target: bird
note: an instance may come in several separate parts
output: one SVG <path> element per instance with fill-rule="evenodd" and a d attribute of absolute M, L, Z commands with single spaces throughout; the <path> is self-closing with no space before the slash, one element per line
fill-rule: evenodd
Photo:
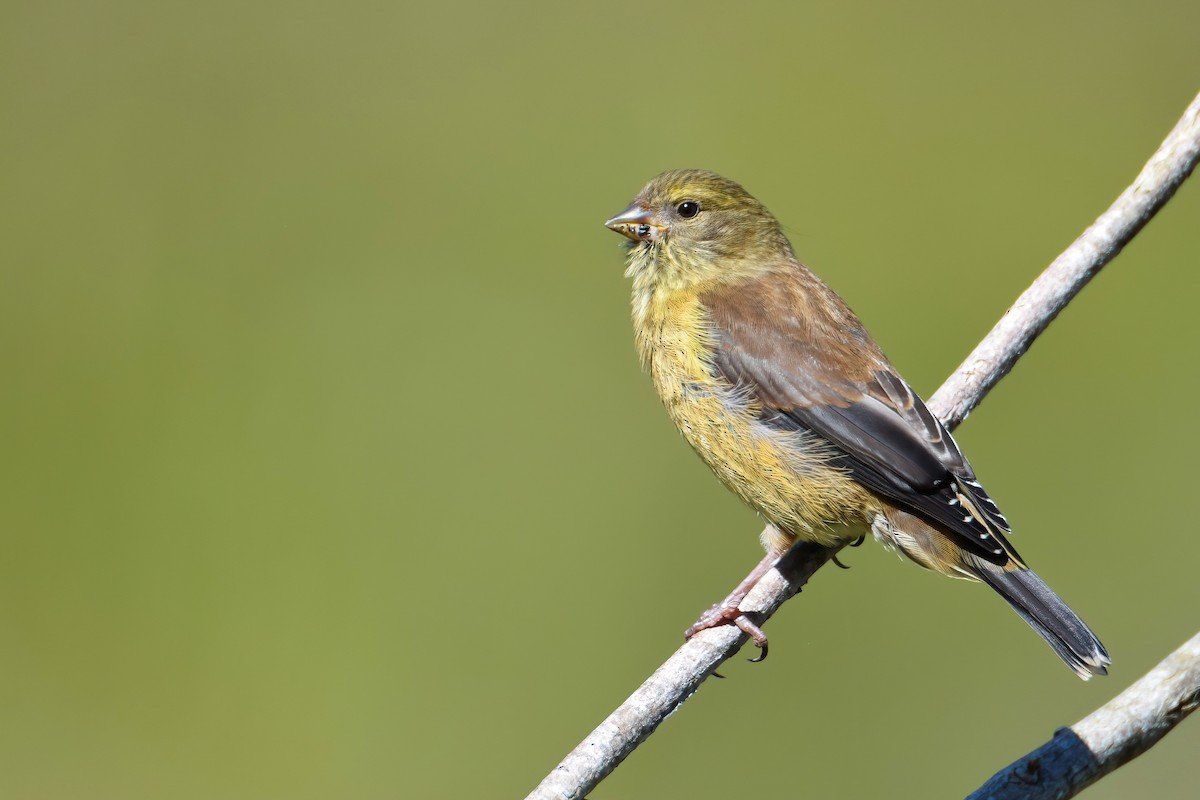
<path fill-rule="evenodd" d="M 1011 527 L 944 425 L 901 376 L 842 297 L 799 261 L 777 218 L 739 184 L 707 170 L 683 169 L 659 173 L 605 226 L 629 239 L 625 277 L 632 279 L 632 314 L 638 355 L 668 413 L 686 441 L 729 489 L 768 522 L 761 541 L 769 556 L 784 554 L 798 539 L 833 547 L 868 536 L 927 570 L 988 585 L 1084 680 L 1106 673 L 1111 658 L 1095 634 L 1024 561 L 1007 538 Z"/>

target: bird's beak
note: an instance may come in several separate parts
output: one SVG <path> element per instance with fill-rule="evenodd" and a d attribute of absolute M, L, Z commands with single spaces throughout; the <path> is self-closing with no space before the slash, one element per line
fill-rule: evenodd
<path fill-rule="evenodd" d="M 664 227 L 653 211 L 646 208 L 635 202 L 625 210 L 605 223 L 606 227 L 634 241 L 653 241 L 659 238 L 663 231 Z"/>

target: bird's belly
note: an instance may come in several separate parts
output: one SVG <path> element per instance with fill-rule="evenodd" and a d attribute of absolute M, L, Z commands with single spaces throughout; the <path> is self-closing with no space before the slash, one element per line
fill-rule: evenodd
<path fill-rule="evenodd" d="M 659 361 L 651 369 L 669 414 L 691 446 L 726 485 L 771 524 L 789 536 L 829 544 L 856 538 L 874 516 L 876 500 L 843 470 L 830 464 L 837 453 L 828 442 L 809 432 L 785 432 L 769 426 L 758 418 L 756 406 L 741 393 L 711 376 L 703 366 L 699 373 L 682 364 L 666 365 Z M 791 542 L 775 542 L 776 550 Z"/>

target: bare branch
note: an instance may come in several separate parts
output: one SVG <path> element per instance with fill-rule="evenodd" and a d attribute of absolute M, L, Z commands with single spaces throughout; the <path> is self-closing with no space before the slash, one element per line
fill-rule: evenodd
<path fill-rule="evenodd" d="M 1172 195 L 1193 170 L 1200 155 L 1200 95 L 1132 184 L 1034 283 L 931 399 L 928 407 L 952 429 L 965 418 L 1083 286 L 1127 244 Z M 553 798 L 583 798 L 697 689 L 700 683 L 747 641 L 745 635 L 731 624 L 702 631 L 683 646 L 553 770 L 528 797 L 533 800 Z M 840 549 L 800 543 L 766 574 L 739 607 L 761 625 Z"/>
<path fill-rule="evenodd" d="M 1135 180 L 1101 216 L 1038 277 L 936 393 L 927 405 L 951 429 L 964 420 L 998 381 L 1011 370 L 1017 360 L 1074 296 L 1128 243 L 1165 204 L 1194 169 L 1200 156 L 1200 99 L 1198 95 Z"/>
<path fill-rule="evenodd" d="M 726 625 L 701 631 L 679 649 L 615 711 L 561 762 L 526 799 L 547 800 L 551 798 L 583 798 L 698 688 L 700 683 L 737 651 L 747 638 L 736 626 Z M 747 596 L 741 605 L 743 610 L 756 609 L 758 621 L 768 619 L 786 600 L 796 593 L 807 579 L 837 552 L 833 549 L 797 546 L 784 556 Z M 786 563 L 791 581 L 783 579 L 779 571 Z"/>
<path fill-rule="evenodd" d="M 1119 696 L 1071 727 L 1058 730 L 1050 741 L 996 774 L 966 800 L 1039 800 L 1044 797 L 1065 800 L 1149 749 L 1200 705 L 1200 634 L 1197 634 Z"/>

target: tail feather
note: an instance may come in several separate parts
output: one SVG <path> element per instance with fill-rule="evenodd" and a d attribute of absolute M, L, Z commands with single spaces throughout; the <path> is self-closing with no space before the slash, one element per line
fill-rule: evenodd
<path fill-rule="evenodd" d="M 1088 681 L 1093 675 L 1107 675 L 1107 665 L 1111 663 L 1106 649 L 1090 629 L 1049 587 L 1038 575 L 1029 569 L 1019 568 L 1005 570 L 984 561 L 972 558 L 968 566 L 976 576 L 1003 597 L 1022 619 L 1041 635 L 1056 653 L 1080 678 Z"/>

